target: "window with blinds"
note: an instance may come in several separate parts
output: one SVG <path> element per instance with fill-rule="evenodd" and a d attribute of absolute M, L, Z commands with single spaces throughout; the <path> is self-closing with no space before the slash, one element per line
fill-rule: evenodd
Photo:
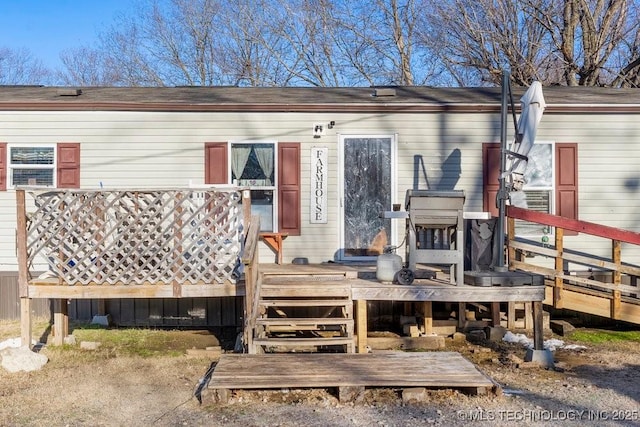
<path fill-rule="evenodd" d="M 24 146 L 10 145 L 8 149 L 9 153 L 8 160 L 8 178 L 9 187 L 13 187 L 22 185 L 55 186 L 55 146 L 51 145 L 45 146 Z"/>
<path fill-rule="evenodd" d="M 555 188 L 554 157 L 553 155 L 554 151 L 553 143 L 549 142 L 536 142 L 528 155 L 529 158 L 526 171 L 524 175 L 525 183 L 522 192 L 516 193 L 512 193 L 511 197 L 513 205 L 536 211 L 547 213 L 554 213 L 554 192 Z M 525 237 L 539 237 L 551 233 L 548 227 L 538 224 L 517 220 L 516 223 L 516 234 Z"/>

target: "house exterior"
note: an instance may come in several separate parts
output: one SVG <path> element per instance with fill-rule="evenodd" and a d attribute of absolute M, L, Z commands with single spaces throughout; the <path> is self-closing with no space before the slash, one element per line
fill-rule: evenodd
<path fill-rule="evenodd" d="M 498 186 L 501 88 L 432 88 L 428 87 L 294 88 L 180 87 L 168 88 L 64 88 L 60 87 L 0 87 L 0 271 L 7 275 L 17 270 L 15 251 L 15 187 L 22 184 L 63 188 L 158 188 L 229 184 L 251 188 L 252 210 L 261 217 L 261 230 L 285 233 L 282 254 L 283 264 L 298 258 L 307 258 L 310 263 L 372 260 L 377 253 L 371 249 L 376 237 L 391 245 L 402 245 L 405 235 L 405 221 L 379 218 L 395 204 L 404 205 L 407 189 L 464 190 L 464 211 L 488 211 L 495 215 L 495 196 Z M 538 130 L 530 182 L 525 190 L 529 208 L 640 232 L 640 218 L 637 209 L 640 193 L 640 106 L 638 89 L 550 87 L 543 89 L 547 107 Z M 592 253 L 610 254 L 610 245 L 579 235 L 566 237 Z M 541 240 L 548 231 L 522 226 L 522 233 Z M 263 243 L 260 262 L 275 262 L 275 254 Z M 623 261 L 632 262 L 640 253 L 634 248 L 625 251 Z M 524 89 L 514 90 L 516 104 Z M 510 116 L 509 139 L 514 135 Z"/>

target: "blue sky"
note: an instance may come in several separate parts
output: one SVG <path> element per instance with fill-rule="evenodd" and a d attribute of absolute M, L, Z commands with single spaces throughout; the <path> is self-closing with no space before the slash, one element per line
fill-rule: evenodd
<path fill-rule="evenodd" d="M 0 9 L 0 47 L 6 47 L 14 49 L 27 48 L 48 67 L 55 68 L 60 66 L 59 53 L 65 49 L 77 47 L 84 45 L 90 45 L 95 41 L 100 30 L 110 25 L 119 12 L 127 12 L 136 4 L 135 0 L 3 0 Z"/>

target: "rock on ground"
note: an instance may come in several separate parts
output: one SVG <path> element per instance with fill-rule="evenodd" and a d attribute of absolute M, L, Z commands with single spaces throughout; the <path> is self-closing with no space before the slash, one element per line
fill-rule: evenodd
<path fill-rule="evenodd" d="M 13 373 L 21 371 L 29 372 L 41 369 L 48 361 L 47 356 L 31 351 L 26 345 L 21 347 L 12 347 L 6 348 L 0 351 L 1 365 L 6 371 Z"/>

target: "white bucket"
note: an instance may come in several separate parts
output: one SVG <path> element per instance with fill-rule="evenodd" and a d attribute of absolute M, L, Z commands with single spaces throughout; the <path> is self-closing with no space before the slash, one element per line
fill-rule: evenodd
<path fill-rule="evenodd" d="M 377 257 L 376 273 L 376 277 L 378 281 L 385 282 L 393 282 L 395 277 L 396 273 L 402 269 L 402 259 L 400 255 L 394 254 L 388 253 L 390 254 L 382 254 Z"/>

